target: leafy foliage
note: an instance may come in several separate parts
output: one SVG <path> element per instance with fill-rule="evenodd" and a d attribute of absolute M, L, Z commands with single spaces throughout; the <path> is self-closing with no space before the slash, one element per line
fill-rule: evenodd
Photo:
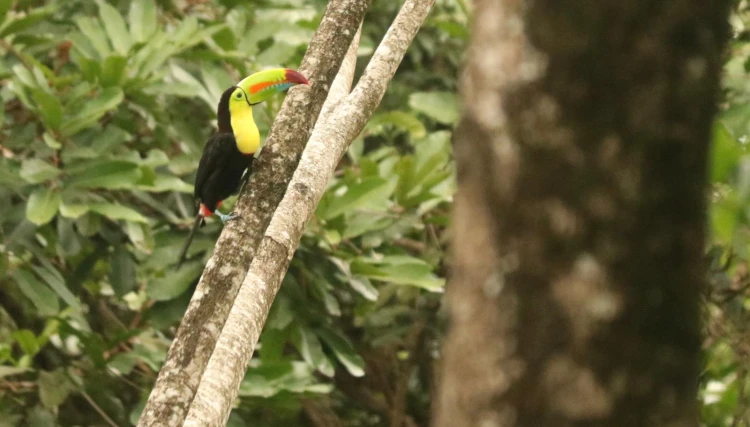
<path fill-rule="evenodd" d="M 0 1 L 0 94 L 4 108 L 0 120 L 0 201 L 5 206 L 0 221 L 0 424 L 61 425 L 134 425 L 221 226 L 212 222 L 200 231 L 191 248 L 191 260 L 177 272 L 173 268 L 193 213 L 192 182 L 202 147 L 213 130 L 215 106 L 223 89 L 254 71 L 270 66 L 297 66 L 326 4 L 318 0 L 289 0 L 281 2 L 114 0 Z M 313 426 L 318 412 L 335 411 L 347 425 L 379 425 L 392 415 L 392 405 L 421 424 L 428 418 L 432 368 L 440 330 L 436 316 L 444 280 L 443 259 L 444 234 L 455 180 L 450 151 L 451 130 L 459 115 L 454 89 L 467 18 L 464 2 L 440 1 L 411 49 L 376 116 L 349 151 L 307 231 L 271 313 L 257 353 L 246 376 L 230 425 L 286 425 L 301 418 Z M 364 65 L 400 5 L 396 2 L 376 2 L 365 26 L 359 60 Z M 254 112 L 264 138 L 281 101 L 276 98 Z"/>
<path fill-rule="evenodd" d="M 750 192 L 750 153 L 747 146 L 750 121 L 748 106 L 750 95 L 746 82 L 750 63 L 747 20 L 750 15 L 750 5 L 745 1 L 740 1 L 732 18 L 735 35 L 724 69 L 724 101 L 713 131 L 713 140 L 710 157 L 712 186 L 709 223 L 712 237 L 708 248 L 709 274 L 709 287 L 706 293 L 704 312 L 706 335 L 704 345 L 706 353 L 706 364 L 701 386 L 701 398 L 704 404 L 702 414 L 705 426 L 731 426 L 742 425 L 750 419 L 749 380 L 750 365 L 747 359 L 747 325 L 750 320 L 750 289 L 748 232 L 750 224 L 747 208 Z"/>
<path fill-rule="evenodd" d="M 202 229 L 191 247 L 192 261 L 176 272 L 172 269 L 193 214 L 191 184 L 203 144 L 213 130 L 214 110 L 222 89 L 246 75 L 268 66 L 297 66 L 326 4 L 320 0 L 251 1 L 59 0 L 0 0 L 0 203 L 0 229 L 0 425 L 103 425 L 103 413 L 116 425 L 134 425 L 221 226 L 214 222 Z M 438 312 L 444 278 L 444 247 L 455 176 L 450 150 L 451 133 L 459 115 L 455 79 L 468 33 L 468 11 L 464 0 L 439 0 L 406 57 L 379 110 L 346 155 L 305 234 L 262 335 L 260 347 L 244 380 L 230 425 L 316 425 L 315 420 L 334 414 L 347 426 L 375 426 L 401 414 L 419 425 L 427 425 L 441 327 Z M 711 158 L 712 202 L 710 208 L 710 286 L 706 294 L 706 368 L 701 384 L 702 416 L 705 426 L 731 426 L 734 419 L 748 418 L 747 336 L 749 287 L 748 247 L 750 181 L 748 57 L 747 1 L 742 0 L 733 19 L 737 34 L 725 68 L 725 100 L 714 130 Z M 367 60 L 399 7 L 399 2 L 374 2 L 364 27 L 359 67 Z M 275 99 L 255 112 L 264 137 L 281 100 Z"/>

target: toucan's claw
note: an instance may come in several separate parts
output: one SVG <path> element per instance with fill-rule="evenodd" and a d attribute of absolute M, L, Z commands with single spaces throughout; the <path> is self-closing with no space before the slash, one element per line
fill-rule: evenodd
<path fill-rule="evenodd" d="M 238 215 L 233 212 L 231 212 L 228 214 L 223 214 L 217 210 L 215 213 L 220 219 L 224 224 L 228 221 L 238 218 Z"/>

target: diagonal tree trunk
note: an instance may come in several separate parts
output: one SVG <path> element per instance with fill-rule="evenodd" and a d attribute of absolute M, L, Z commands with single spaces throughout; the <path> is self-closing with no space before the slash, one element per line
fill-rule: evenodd
<path fill-rule="evenodd" d="M 353 90 L 349 93 L 356 61 L 357 35 L 331 89 L 329 96 L 284 197 L 276 210 L 238 294 L 206 369 L 186 419 L 184 426 L 220 426 L 226 423 L 241 382 L 273 301 L 298 245 L 306 224 L 313 214 L 339 161 L 351 143 L 361 132 L 378 105 L 408 48 L 435 0 L 406 0 Z"/>
<path fill-rule="evenodd" d="M 254 172 L 239 197 L 235 209 L 240 218 L 229 223 L 224 228 L 181 323 L 139 422 L 139 426 L 181 426 L 196 392 L 199 382 L 246 272 L 276 208 L 281 200 L 307 140 L 322 108 L 330 87 L 371 0 L 331 0 L 298 70 L 312 82 L 309 89 L 299 87 L 291 88 L 272 127 L 262 153 L 254 164 Z"/>
<path fill-rule="evenodd" d="M 229 416 L 252 355 L 254 351 L 278 289 L 287 269 L 287 254 L 295 250 L 284 246 L 275 251 L 269 250 L 266 236 L 262 242 L 256 257 L 241 287 L 204 372 L 194 399 L 191 404 L 184 426 L 225 425 Z M 324 123 L 325 111 L 350 92 L 356 64 L 356 57 L 361 31 L 361 26 L 351 44 L 337 76 L 332 85 L 321 113 L 321 117 L 316 126 L 320 126 Z M 250 286 L 248 276 L 254 278 L 259 275 L 252 266 L 262 266 L 264 272 L 273 278 L 271 286 Z M 274 216 L 268 229 L 274 227 Z M 283 208 L 284 204 L 283 200 L 276 212 Z"/>
<path fill-rule="evenodd" d="M 697 426 L 696 390 L 700 363 L 699 294 L 703 285 L 706 162 L 711 125 L 719 90 L 720 56 L 728 35 L 729 0 L 602 0 L 591 2 L 572 0 L 477 0 L 472 42 L 463 82 L 464 115 L 455 142 L 459 184 L 455 210 L 452 276 L 447 296 L 452 325 L 445 345 L 441 391 L 435 413 L 435 426 Z"/>

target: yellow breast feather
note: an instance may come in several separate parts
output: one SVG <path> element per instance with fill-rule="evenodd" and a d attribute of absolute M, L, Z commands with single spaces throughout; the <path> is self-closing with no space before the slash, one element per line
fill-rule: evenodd
<path fill-rule="evenodd" d="M 252 108 L 245 103 L 233 103 L 230 103 L 231 126 L 235 137 L 238 150 L 242 153 L 248 155 L 255 153 L 259 149 L 260 141 L 260 136 L 258 128 L 254 121 Z"/>

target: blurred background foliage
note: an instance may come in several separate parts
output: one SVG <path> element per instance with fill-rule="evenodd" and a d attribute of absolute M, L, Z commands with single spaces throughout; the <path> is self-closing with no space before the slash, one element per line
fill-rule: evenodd
<path fill-rule="evenodd" d="M 201 231 L 191 247 L 191 261 L 177 272 L 173 268 L 193 215 L 192 182 L 202 146 L 213 130 L 216 104 L 222 90 L 250 73 L 271 66 L 297 67 L 327 3 L 323 0 L 46 0 L 0 0 L 0 204 L 0 426 L 127 426 L 135 423 L 221 226 L 212 220 Z M 445 275 L 445 248 L 455 176 L 450 147 L 451 133 L 458 119 L 457 76 L 468 35 L 469 0 L 439 0 L 411 48 L 375 116 L 344 158 L 307 231 L 273 308 L 229 423 L 233 426 L 427 426 L 442 328 L 439 311 Z M 701 381 L 702 420 L 705 426 L 740 426 L 749 421 L 750 323 L 750 147 L 750 8 L 746 0 L 739 0 L 732 21 L 736 33 L 726 62 L 721 113 L 716 122 L 711 155 L 710 241 L 707 246 L 710 285 L 705 292 L 705 369 Z M 357 68 L 361 71 L 399 8 L 400 2 L 374 1 L 365 23 Z M 281 102 L 281 96 L 256 109 L 255 116 L 264 137 Z"/>
<path fill-rule="evenodd" d="M 327 3 L 322 0 L 247 1 L 243 0 L 0 0 L 0 96 L 3 106 L 0 139 L 0 332 L 0 425 L 54 426 L 129 425 L 136 423 L 172 337 L 221 228 L 214 220 L 202 229 L 191 247 L 191 261 L 178 271 L 173 268 L 193 215 L 192 183 L 203 145 L 214 129 L 216 104 L 222 91 L 250 73 L 275 65 L 297 68 Z M 440 0 L 410 50 L 375 117 L 348 152 L 307 230 L 277 299 L 229 425 L 279 426 L 296 425 L 426 425 L 440 328 L 436 317 L 444 281 L 443 254 L 455 177 L 450 151 L 451 131 L 458 118 L 456 76 L 467 35 L 467 7 L 463 0 Z M 397 12 L 401 2 L 375 1 L 364 25 L 358 68 L 360 73 Z M 278 97 L 256 109 L 255 116 L 264 137 L 283 98 Z"/>
<path fill-rule="evenodd" d="M 701 416 L 704 426 L 750 426 L 750 298 L 750 208 L 750 140 L 750 87 L 748 77 L 750 70 L 750 3 L 746 0 L 735 0 L 735 10 L 730 19 L 734 35 L 725 56 L 723 79 L 723 91 L 719 112 L 714 127 L 710 158 L 709 228 L 710 232 L 707 244 L 708 281 L 703 308 L 704 320 L 704 366 L 699 397 L 703 405 Z"/>

